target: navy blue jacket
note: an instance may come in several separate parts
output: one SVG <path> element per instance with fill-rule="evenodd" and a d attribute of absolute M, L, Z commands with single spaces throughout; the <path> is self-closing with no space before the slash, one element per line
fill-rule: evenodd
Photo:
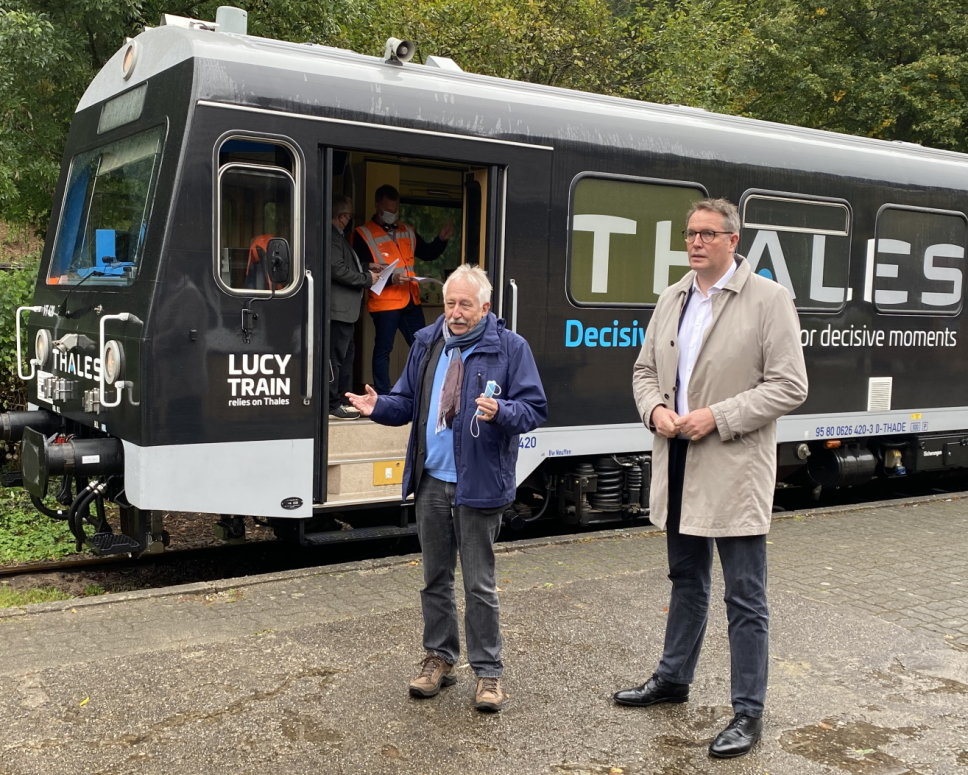
<path fill-rule="evenodd" d="M 515 473 L 519 434 L 529 432 L 543 423 L 547 416 L 547 401 L 530 347 L 522 337 L 506 329 L 504 322 L 488 312 L 483 337 L 464 362 L 464 376 L 459 410 L 454 419 L 454 451 L 457 473 L 455 504 L 483 509 L 496 508 L 513 502 L 516 489 Z M 414 493 L 423 469 L 427 411 L 428 380 L 432 383 L 437 360 L 430 357 L 441 348 L 433 346 L 442 338 L 443 314 L 434 323 L 418 331 L 404 370 L 389 395 L 380 395 L 371 418 L 378 423 L 397 426 L 412 422 L 403 481 L 403 498 Z M 491 423 L 478 419 L 479 437 L 471 435 L 471 420 L 478 407 L 474 400 L 483 393 L 487 381 L 493 379 L 500 386 L 499 411 Z"/>

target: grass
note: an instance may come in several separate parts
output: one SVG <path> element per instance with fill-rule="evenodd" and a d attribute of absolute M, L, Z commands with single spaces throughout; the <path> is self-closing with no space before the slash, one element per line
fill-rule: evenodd
<path fill-rule="evenodd" d="M 0 586 L 0 608 L 18 607 L 33 604 L 73 599 L 79 596 L 53 587 L 45 587 L 21 590 Z M 83 596 L 90 596 L 104 594 L 106 590 L 95 585 L 90 585 L 84 589 Z"/>
<path fill-rule="evenodd" d="M 22 490 L 0 489 L 0 561 L 2 565 L 59 558 L 75 552 L 75 541 L 65 521 L 53 520 L 37 511 L 30 502 L 29 497 Z"/>
<path fill-rule="evenodd" d="M 0 565 L 5 565 L 54 559 L 74 553 L 75 541 L 65 521 L 53 520 L 37 511 L 22 490 L 0 489 Z M 28 589 L 17 589 L 0 585 L 0 608 L 18 607 L 30 604 L 72 599 L 79 596 L 52 586 Z M 91 585 L 80 594 L 85 595 L 103 594 L 104 590 Z"/>

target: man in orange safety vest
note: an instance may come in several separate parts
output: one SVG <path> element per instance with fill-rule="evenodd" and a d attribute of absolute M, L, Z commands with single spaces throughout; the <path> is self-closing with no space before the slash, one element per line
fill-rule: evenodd
<path fill-rule="evenodd" d="M 415 333 L 426 325 L 420 302 L 420 289 L 414 273 L 414 258 L 430 261 L 437 258 L 442 254 L 454 232 L 453 224 L 448 222 L 441 228 L 438 236 L 431 242 L 424 241 L 410 225 L 399 221 L 400 194 L 392 185 L 382 185 L 375 191 L 375 213 L 369 221 L 355 230 L 353 238 L 353 247 L 364 266 L 368 265 L 375 270 L 382 270 L 397 260 L 392 276 L 379 295 L 370 290 L 367 295 L 367 307 L 374 322 L 375 336 L 372 361 L 373 387 L 380 394 L 390 393 L 389 362 L 397 330 L 402 333 L 409 346 L 413 343 Z"/>

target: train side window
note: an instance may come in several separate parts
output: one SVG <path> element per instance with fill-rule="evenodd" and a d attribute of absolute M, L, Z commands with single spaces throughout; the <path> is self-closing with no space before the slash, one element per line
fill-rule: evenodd
<path fill-rule="evenodd" d="M 655 304 L 661 291 L 683 277 L 688 268 L 688 259 L 681 232 L 685 225 L 685 215 L 693 202 L 706 196 L 705 190 L 697 184 L 637 178 L 586 174 L 574 179 L 570 194 L 570 226 L 566 284 L 569 298 L 577 306 L 642 306 Z"/>
<path fill-rule="evenodd" d="M 233 138 L 220 146 L 218 157 L 219 164 L 217 185 L 218 231 L 216 262 L 216 276 L 224 289 L 236 294 L 257 295 L 286 292 L 294 288 L 302 274 L 294 268 L 286 285 L 272 288 L 264 259 L 266 247 L 270 238 L 282 238 L 288 242 L 293 260 L 297 261 L 300 254 L 298 243 L 299 234 L 296 227 L 298 202 L 296 177 L 298 170 L 294 153 L 285 145 L 259 140 Z"/>
<path fill-rule="evenodd" d="M 61 209 L 47 281 L 50 285 L 75 285 L 82 282 L 86 285 L 128 285 L 135 280 L 143 252 L 147 220 L 151 209 L 160 163 L 164 129 L 159 127 L 80 154 L 73 159 Z"/>
<path fill-rule="evenodd" d="M 968 241 L 968 217 L 961 212 L 884 205 L 878 213 L 874 238 L 868 245 L 869 258 L 865 280 L 865 298 L 872 299 L 879 313 L 957 315 L 961 310 L 964 292 L 964 272 L 966 245 Z"/>
<path fill-rule="evenodd" d="M 754 272 L 779 282 L 787 288 L 800 311 L 835 312 L 841 310 L 848 298 L 851 210 L 845 201 L 774 192 L 747 192 L 741 200 L 742 231 L 738 251 L 748 259 Z"/>

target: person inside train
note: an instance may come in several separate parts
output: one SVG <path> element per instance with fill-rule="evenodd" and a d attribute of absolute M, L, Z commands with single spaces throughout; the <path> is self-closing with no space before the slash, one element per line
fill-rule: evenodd
<path fill-rule="evenodd" d="M 349 244 L 346 233 L 353 216 L 353 202 L 348 196 L 338 194 L 333 196 L 331 230 L 330 350 L 329 419 L 350 420 L 360 418 L 360 412 L 343 399 L 351 387 L 354 352 L 354 340 L 355 326 L 361 312 L 364 290 L 372 286 L 379 276 L 376 270 L 364 270 L 358 257 Z"/>
<path fill-rule="evenodd" d="M 250 242 L 247 262 L 246 266 L 244 287 L 248 289 L 263 290 L 269 287 L 267 279 L 265 258 L 269 242 L 275 235 L 269 234 L 261 234 L 252 238 Z"/>
<path fill-rule="evenodd" d="M 633 371 L 633 394 L 642 421 L 654 435 L 649 520 L 666 531 L 669 574 L 672 586 L 662 655 L 652 676 L 642 685 L 614 693 L 616 704 L 639 707 L 687 701 L 707 625 L 714 544 L 718 551 L 724 576 L 731 665 L 732 720 L 708 747 L 713 758 L 730 758 L 746 754 L 761 737 L 768 668 L 767 541 L 776 475 L 776 421 L 807 399 L 807 379 L 797 314 L 789 292 L 780 284 L 754 273 L 747 259 L 735 253 L 741 224 L 737 208 L 725 199 L 706 199 L 692 205 L 684 234 L 691 272 L 661 293 Z"/>
<path fill-rule="evenodd" d="M 372 367 L 374 387 L 378 394 L 387 394 L 391 387 L 389 368 L 390 357 L 397 331 L 402 333 L 408 345 L 412 345 L 415 333 L 426 324 L 421 306 L 419 283 L 415 280 L 414 263 L 415 258 L 428 261 L 438 258 L 444 251 L 454 231 L 453 223 L 445 223 L 434 240 L 428 243 L 409 225 L 399 220 L 400 194 L 393 185 L 382 185 L 375 191 L 375 212 L 369 221 L 356 229 L 353 238 L 353 247 L 363 264 L 372 268 L 385 268 L 396 262 L 389 279 L 379 294 L 370 289 L 367 295 L 367 306 L 374 322 L 375 334 Z"/>

